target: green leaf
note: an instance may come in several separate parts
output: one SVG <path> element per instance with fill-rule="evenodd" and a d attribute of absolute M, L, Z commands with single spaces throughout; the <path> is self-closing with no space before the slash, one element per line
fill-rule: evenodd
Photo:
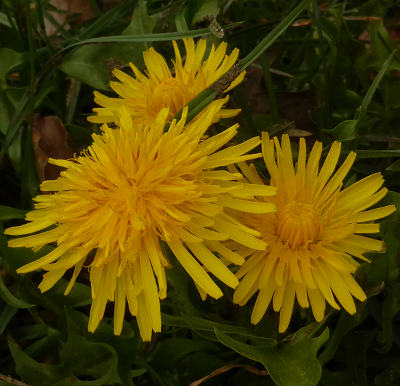
<path fill-rule="evenodd" d="M 0 24 L 5 26 L 11 28 L 12 26 L 9 20 L 6 15 L 2 12 L 0 12 Z"/>
<path fill-rule="evenodd" d="M 34 306 L 14 296 L 8 289 L 5 284 L 1 275 L 0 276 L 0 297 L 8 304 L 13 307 L 18 309 L 21 308 L 29 308 Z"/>
<path fill-rule="evenodd" d="M 65 290 L 69 282 L 70 281 L 62 278 L 48 291 L 48 296 L 54 298 L 52 299 L 70 307 L 78 307 L 88 305 L 92 302 L 91 290 L 89 286 L 80 282 L 76 282 L 67 296 L 64 295 Z"/>
<path fill-rule="evenodd" d="M 242 69 L 246 68 L 251 64 L 279 38 L 294 21 L 300 14 L 309 4 L 312 0 L 303 0 L 267 35 L 245 58 L 240 61 Z"/>
<path fill-rule="evenodd" d="M 342 312 L 336 325 L 331 338 L 329 340 L 325 346 L 322 352 L 318 357 L 321 363 L 325 363 L 333 357 L 338 349 L 344 337 L 352 330 L 356 327 L 364 320 L 367 315 L 366 311 L 362 315 L 358 314 L 352 315 Z"/>
<path fill-rule="evenodd" d="M 41 257 L 50 252 L 53 248 L 49 246 L 45 246 L 39 252 L 34 252 L 30 249 L 24 248 L 9 248 L 7 244 L 7 239 L 4 234 L 3 227 L 2 223 L 0 223 L 0 256 L 9 273 L 12 274 L 21 266 L 37 259 Z"/>
<path fill-rule="evenodd" d="M 153 30 L 155 23 L 154 19 L 148 15 L 147 10 L 146 1 L 142 0 L 139 0 L 138 4 L 133 13 L 131 21 L 128 27 L 123 31 L 123 35 L 141 35 L 150 34 Z M 138 45 L 137 50 L 143 51 L 149 48 L 147 40 L 140 45 Z"/>
<path fill-rule="evenodd" d="M 68 333 L 67 340 L 60 343 L 60 364 L 55 364 L 41 363 L 35 360 L 31 357 L 12 339 L 9 340 L 9 347 L 16 366 L 16 371 L 23 381 L 33 386 L 40 385 L 66 386 L 72 384 L 82 386 L 86 385 L 97 386 L 108 384 L 116 384 L 120 382 L 118 374 L 118 358 L 114 349 L 107 344 L 90 342 L 81 334 L 76 330 L 73 324 L 67 316 L 67 325 Z M 82 379 L 91 379 L 90 381 Z"/>
<path fill-rule="evenodd" d="M 356 138 L 356 132 L 357 120 L 345 120 L 338 124 L 337 126 L 330 130 L 323 130 L 328 132 L 332 135 L 337 139 L 342 141 L 349 140 Z"/>
<path fill-rule="evenodd" d="M 226 323 L 218 322 L 212 320 L 208 320 L 200 317 L 188 315 L 174 316 L 163 313 L 162 316 L 163 324 L 170 327 L 185 327 L 198 332 L 214 332 L 215 327 L 221 332 L 233 334 L 248 338 L 256 342 L 260 342 L 264 344 L 275 345 L 276 341 L 273 339 L 255 335 L 253 331 L 244 327 Z"/>
<path fill-rule="evenodd" d="M 376 91 L 385 74 L 388 69 L 391 62 L 397 50 L 393 50 L 392 52 L 382 65 L 377 75 L 374 79 L 363 99 L 360 108 L 357 118 L 357 127 L 359 126 L 360 122 L 362 122 L 367 114 L 367 110 L 372 98 Z"/>
<path fill-rule="evenodd" d="M 388 171 L 395 172 L 399 172 L 400 170 L 400 160 L 397 160 L 395 161 L 385 169 Z M 399 150 L 399 154 L 400 156 L 400 152 Z"/>
<path fill-rule="evenodd" d="M 15 219 L 24 219 L 27 212 L 26 210 L 10 207 L 11 206 L 0 205 L 0 221 L 5 221 Z"/>
<path fill-rule="evenodd" d="M 329 339 L 329 330 L 325 329 L 321 335 L 315 338 L 307 337 L 300 338 L 293 343 L 283 343 L 276 345 L 267 344 L 255 346 L 244 343 L 234 339 L 215 328 L 215 335 L 221 343 L 243 356 L 263 364 L 274 382 L 279 386 L 313 386 L 318 384 L 321 376 L 321 366 L 316 357 L 317 351 Z"/>
<path fill-rule="evenodd" d="M 2 311 L 0 315 L 0 335 L 3 334 L 9 323 L 18 311 L 18 309 L 7 304 L 6 304 Z"/>
<path fill-rule="evenodd" d="M 360 272 L 365 274 L 369 283 L 375 285 L 379 285 L 383 282 L 392 283 L 396 281 L 400 272 L 397 257 L 400 245 L 400 242 L 397 235 L 398 230 L 400 227 L 400 223 L 395 221 L 386 220 L 381 223 L 380 228 L 381 234 L 386 246 L 386 250 L 385 253 L 378 253 L 370 254 L 373 256 L 371 264 L 366 264 L 360 267 Z"/>
<path fill-rule="evenodd" d="M 9 72 L 22 63 L 23 63 L 23 54 L 8 48 L 0 48 L 0 80 L 5 80 L 6 77 Z"/>
<path fill-rule="evenodd" d="M 5 90 L 0 89 L 0 133 L 4 135 L 6 135 L 9 124 L 13 114 L 13 108 L 12 104 L 9 99 Z"/>
<path fill-rule="evenodd" d="M 137 65 L 143 63 L 142 52 L 149 48 L 148 40 L 139 39 L 141 41 L 129 40 L 129 37 L 135 36 L 140 38 L 144 35 L 150 35 L 155 25 L 153 18 L 147 15 L 146 1 L 140 0 L 133 13 L 130 23 L 120 36 L 116 36 L 117 40 L 102 38 L 95 38 L 97 42 L 101 41 L 110 43 L 106 44 L 89 45 L 79 48 L 66 55 L 59 68 L 68 75 L 97 89 L 104 90 L 109 90 L 110 71 L 117 65 L 126 65 L 132 61 Z M 121 49 L 118 38 L 125 39 L 127 36 L 128 39 Z"/>
<path fill-rule="evenodd" d="M 178 365 L 181 360 L 188 355 L 194 352 L 206 351 L 209 352 L 211 351 L 218 352 L 219 348 L 217 344 L 204 340 L 197 339 L 177 338 L 171 338 L 163 341 L 158 345 L 153 355 L 151 363 L 154 368 L 158 369 L 167 368 Z"/>
<path fill-rule="evenodd" d="M 99 43 L 138 43 L 160 41 L 169 41 L 181 39 L 189 37 L 193 38 L 198 37 L 210 36 L 212 34 L 209 28 L 202 28 L 204 29 L 199 29 L 180 32 L 157 33 L 138 35 L 124 35 L 106 36 L 88 39 L 77 42 L 70 45 L 63 49 L 63 51 L 68 50 L 75 47 L 88 44 Z M 224 30 L 229 30 L 237 26 L 237 23 L 233 23 L 224 27 Z"/>
<path fill-rule="evenodd" d="M 105 57 L 104 50 L 107 48 L 103 45 L 89 45 L 73 51 L 66 55 L 59 67 L 59 69 L 69 76 L 78 80 L 96 89 L 103 90 L 107 90 L 109 89 L 108 85 L 110 74 L 107 68 L 107 62 L 108 53 Z"/>
<path fill-rule="evenodd" d="M 396 150 L 355 150 L 358 159 L 368 159 L 383 158 L 387 158 L 400 157 L 400 149 Z"/>
<path fill-rule="evenodd" d="M 192 24 L 193 25 L 202 21 L 209 18 L 209 17 L 216 18 L 220 10 L 219 3 L 218 5 L 218 0 L 204 0 L 200 2 L 200 6 L 195 13 L 192 19 L 191 25 Z"/>

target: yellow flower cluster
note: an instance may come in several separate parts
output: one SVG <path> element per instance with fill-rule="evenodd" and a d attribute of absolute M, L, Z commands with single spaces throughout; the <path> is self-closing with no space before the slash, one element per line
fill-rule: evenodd
<path fill-rule="evenodd" d="M 288 136 L 270 139 L 266 133 L 236 145 L 226 145 L 237 135 L 237 123 L 216 135 L 207 135 L 209 127 L 221 118 L 235 115 L 239 111 L 223 109 L 229 97 L 214 101 L 189 123 L 186 118 L 188 102 L 232 69 L 238 55 L 237 49 L 227 56 L 225 43 L 211 47 L 206 60 L 206 40 L 184 40 L 186 55 L 184 64 L 176 42 L 174 67 L 172 72 L 163 57 L 152 48 L 144 53 L 145 75 L 131 63 L 135 78 L 115 69 L 114 74 L 119 81 L 110 84 L 121 98 L 112 98 L 95 92 L 95 100 L 100 106 L 89 121 L 102 124 L 102 134 L 93 136 L 93 144 L 75 159 L 49 161 L 64 168 L 57 180 L 44 181 L 41 186 L 42 193 L 34 198 L 35 208 L 26 215 L 27 224 L 6 229 L 6 234 L 19 237 L 9 240 L 10 247 L 28 247 L 38 250 L 51 243 L 55 248 L 43 257 L 20 268 L 19 274 L 41 269 L 46 271 L 39 286 L 41 291 L 47 291 L 71 268 L 73 273 L 65 294 L 69 293 L 83 267 L 89 268 L 93 302 L 90 310 L 89 331 L 94 332 L 103 317 L 107 302 L 114 302 L 114 333 L 121 334 L 127 304 L 131 314 L 136 317 L 142 339 L 149 341 L 153 332 L 161 332 L 160 300 L 167 297 L 166 269 L 171 263 L 163 251 L 165 245 L 192 278 L 202 296 L 221 297 L 222 291 L 208 273 L 235 290 L 233 301 L 242 305 L 258 292 L 251 322 L 258 323 L 272 301 L 274 311 L 280 312 L 279 332 L 284 332 L 290 323 L 295 297 L 302 308 L 311 307 L 316 320 L 322 321 L 326 302 L 338 310 L 341 306 L 350 313 L 356 312 L 353 296 L 363 302 L 366 296 L 353 277 L 358 264 L 355 258 L 366 261 L 365 252 L 382 250 L 382 241 L 361 235 L 379 232 L 379 225 L 373 222 L 392 213 L 394 206 L 369 209 L 386 194 L 382 177 L 378 172 L 342 190 L 344 179 L 356 157 L 352 152 L 336 171 L 341 143 L 333 144 L 321 168 L 319 164 L 322 152 L 322 143 L 315 143 L 307 160 L 305 140 L 301 138 L 295 167 Z M 246 162 L 262 156 L 271 178 L 267 185 L 253 165 Z M 228 88 L 234 87 L 244 79 L 242 72 Z M 235 274 L 227 267 L 233 264 L 241 266 Z M 248 153 L 262 143 L 262 153 Z M 172 118 L 183 109 L 180 120 Z M 110 122 L 118 128 L 108 127 Z"/>

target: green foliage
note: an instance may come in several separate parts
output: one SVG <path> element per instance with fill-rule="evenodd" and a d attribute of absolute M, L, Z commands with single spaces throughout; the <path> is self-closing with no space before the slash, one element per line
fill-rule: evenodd
<path fill-rule="evenodd" d="M 271 339 L 261 345 L 253 346 L 238 341 L 232 338 L 215 328 L 215 334 L 220 342 L 243 356 L 263 364 L 274 382 L 280 386 L 290 386 L 294 385 L 309 386 L 317 384 L 321 376 L 321 366 L 316 357 L 317 351 L 329 339 L 329 332 L 327 328 L 318 338 L 312 338 L 300 330 L 286 341 L 279 344 L 275 341 Z M 305 327 L 304 330 L 309 330 L 309 327 Z"/>
<path fill-rule="evenodd" d="M 202 37 L 214 42 L 227 41 L 229 49 L 240 48 L 240 66 L 247 71 L 247 80 L 231 94 L 231 108 L 241 107 L 239 138 L 244 140 L 266 130 L 273 135 L 287 132 L 294 137 L 308 135 L 307 141 L 322 140 L 326 146 L 340 139 L 345 154 L 353 150 L 359 154 L 351 176 L 358 179 L 375 172 L 383 172 L 389 192 L 382 202 L 400 207 L 400 138 L 398 126 L 400 115 L 398 1 L 243 0 L 239 1 L 202 0 L 127 0 L 123 1 L 81 0 L 91 11 L 62 11 L 47 0 L 7 0 L 0 4 L 0 262 L 0 366 L 1 384 L 8 384 L 5 377 L 32 385 L 154 385 L 171 386 L 188 385 L 217 371 L 216 375 L 204 381 L 204 385 L 324 385 L 394 385 L 400 383 L 400 281 L 399 256 L 400 214 L 396 212 L 381 223 L 381 236 L 385 243 L 385 252 L 370 254 L 371 263 L 361 265 L 355 276 L 369 297 L 365 303 L 358 303 L 355 316 L 329 309 L 321 325 L 315 324 L 310 311 L 296 308 L 289 331 L 283 335 L 277 334 L 277 315 L 270 310 L 257 326 L 250 325 L 251 301 L 244 308 L 232 305 L 232 290 L 223 286 L 224 299 L 202 302 L 194 285 L 176 264 L 168 273 L 169 297 L 162 302 L 163 332 L 148 343 L 141 342 L 136 323 L 128 315 L 121 336 L 114 336 L 112 326 L 113 308 L 109 305 L 104 319 L 94 334 L 87 332 L 91 292 L 88 275 L 82 274 L 68 296 L 63 296 L 68 280 L 64 279 L 43 295 L 37 288 L 43 273 L 16 275 L 17 268 L 50 252 L 51 246 L 38 251 L 9 248 L 2 228 L 21 223 L 38 189 L 38 143 L 33 140 L 35 114 L 60 117 L 66 128 L 72 153 L 87 147 L 95 128 L 85 120 L 94 106 L 92 89 L 102 90 L 111 95 L 109 85 L 114 67 L 128 70 L 129 61 L 143 69 L 142 51 L 154 45 L 171 62 L 173 52 L 170 42 L 187 36 Z M 217 89 L 207 89 L 189 104 L 189 119 L 219 95 Z M 235 365 L 227 371 L 220 370 Z"/>

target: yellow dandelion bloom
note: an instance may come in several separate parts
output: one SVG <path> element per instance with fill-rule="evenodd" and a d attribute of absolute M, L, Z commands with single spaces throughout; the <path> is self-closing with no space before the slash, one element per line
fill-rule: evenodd
<path fill-rule="evenodd" d="M 222 297 L 222 292 L 206 271 L 210 272 L 229 287 L 236 287 L 239 279 L 226 267 L 225 262 L 240 264 L 245 260 L 220 243 L 230 238 L 254 249 L 265 249 L 265 243 L 257 237 L 260 233 L 243 226 L 225 212 L 223 208 L 232 208 L 253 213 L 267 213 L 276 208 L 271 204 L 254 200 L 253 195 L 269 196 L 275 193 L 275 188 L 245 183 L 240 173 L 230 173 L 220 167 L 258 157 L 262 154 L 246 154 L 261 142 L 257 137 L 240 144 L 219 150 L 236 135 L 238 125 L 234 125 L 217 135 L 205 138 L 205 134 L 226 100 L 219 100 L 214 102 L 194 120 L 185 125 L 186 109 L 180 121 L 171 121 L 168 131 L 163 131 L 170 112 L 164 108 L 149 128 L 132 126 L 132 120 L 126 108 L 122 109 L 119 129 L 112 129 L 104 125 L 102 135 L 93 135 L 93 144 L 81 155 L 71 160 L 50 160 L 53 164 L 66 168 L 57 180 L 44 181 L 41 186 L 42 194 L 35 198 L 35 209 L 26 215 L 27 224 L 6 229 L 6 234 L 20 236 L 9 241 L 9 247 L 29 247 L 37 250 L 50 243 L 55 243 L 56 247 L 50 253 L 18 269 L 18 273 L 25 273 L 40 269 L 47 270 L 39 287 L 43 292 L 52 287 L 69 268 L 75 268 L 65 294 L 70 291 L 82 267 L 89 267 L 93 301 L 90 312 L 89 331 L 94 331 L 103 317 L 107 301 L 114 301 L 114 333 L 121 334 L 127 301 L 131 315 L 136 316 L 143 340 L 151 340 L 152 331 L 161 331 L 160 299 L 166 298 L 167 286 L 165 270 L 169 263 L 163 253 L 162 243 L 166 244 L 200 289 L 214 298 Z"/>
<path fill-rule="evenodd" d="M 168 121 L 174 116 L 195 97 L 219 79 L 233 67 L 238 57 L 239 49 L 234 49 L 230 55 L 226 55 L 227 45 L 224 41 L 216 49 L 213 44 L 206 60 L 207 42 L 202 38 L 196 45 L 193 39 L 183 39 L 186 51 L 186 56 L 184 64 L 176 42 L 172 41 L 175 53 L 172 71 L 163 57 L 153 47 L 143 53 L 146 70 L 145 74 L 139 71 L 135 65 L 130 63 L 135 78 L 117 69 L 112 73 L 120 82 L 110 82 L 111 87 L 121 98 L 112 98 L 95 91 L 95 102 L 102 107 L 92 109 L 96 114 L 88 118 L 89 122 L 100 123 L 118 122 L 119 116 L 118 111 L 122 105 L 126 106 L 135 124 L 150 125 L 163 108 L 169 108 Z M 221 110 L 220 115 L 214 119 L 218 120 L 221 117 L 230 117 L 236 115 L 240 110 Z M 245 74 L 244 70 L 231 84 L 226 91 L 234 87 L 243 80 Z"/>
<path fill-rule="evenodd" d="M 277 138 L 269 139 L 268 135 L 264 135 L 262 140 L 263 154 L 266 166 L 271 177 L 271 185 L 277 188 L 276 196 L 267 198 L 266 202 L 276 204 L 277 212 L 261 215 L 243 215 L 243 223 L 262 233 L 262 238 L 268 245 L 267 251 L 253 251 L 243 247 L 238 250 L 243 256 L 250 256 L 236 274 L 241 281 L 234 294 L 234 302 L 243 305 L 258 291 L 250 322 L 256 324 L 262 318 L 271 302 L 273 310 L 280 313 L 279 332 L 284 332 L 288 326 L 291 318 L 295 297 L 302 308 L 310 307 L 317 322 L 324 318 L 326 301 L 335 309 L 342 307 L 351 314 L 357 312 L 353 297 L 361 301 L 367 299 L 365 294 L 352 275 L 359 265 L 355 258 L 365 261 L 364 253 L 370 251 L 381 251 L 383 241 L 361 235 L 379 233 L 379 224 L 373 222 L 392 213 L 396 208 L 392 205 L 369 209 L 386 195 L 387 189 L 381 187 L 384 181 L 380 173 L 373 174 L 343 189 L 343 182 L 357 155 L 351 151 L 340 167 L 335 171 L 341 151 L 341 142 L 334 142 L 323 164 L 319 169 L 322 147 L 320 142 L 315 142 L 307 161 L 305 140 L 300 139 L 296 168 L 293 164 L 291 147 L 288 135 L 284 135 L 280 144 Z M 261 184 L 261 179 L 254 167 L 241 163 L 240 168 L 249 181 Z"/>

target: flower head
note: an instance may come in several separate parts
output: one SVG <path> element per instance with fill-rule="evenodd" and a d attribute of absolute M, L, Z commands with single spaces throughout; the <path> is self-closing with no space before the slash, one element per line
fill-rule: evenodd
<path fill-rule="evenodd" d="M 365 261 L 364 253 L 370 251 L 381 251 L 383 241 L 361 235 L 379 233 L 379 225 L 373 221 L 391 214 L 396 208 L 392 205 L 372 209 L 368 209 L 384 197 L 388 189 L 382 188 L 383 180 L 381 173 L 373 174 L 343 189 L 343 182 L 357 155 L 352 151 L 335 173 L 341 149 L 340 142 L 334 142 L 323 164 L 319 169 L 322 147 L 320 142 L 315 142 L 307 161 L 305 140 L 301 138 L 296 167 L 294 167 L 289 137 L 284 134 L 281 145 L 277 138 L 269 139 L 268 135 L 264 135 L 262 141 L 264 161 L 271 177 L 271 185 L 277 188 L 276 196 L 266 198 L 267 202 L 276 204 L 277 212 L 263 215 L 247 214 L 242 216 L 243 223 L 261 232 L 263 240 L 268 243 L 267 251 L 253 251 L 242 247 L 240 253 L 249 257 L 236 274 L 241 281 L 234 294 L 234 302 L 244 305 L 257 291 L 258 295 L 252 314 L 251 321 L 254 325 L 259 322 L 272 301 L 273 310 L 280 313 L 279 331 L 284 332 L 288 326 L 291 318 L 295 297 L 302 308 L 311 307 L 315 319 L 320 322 L 324 316 L 326 301 L 335 309 L 342 307 L 351 314 L 356 312 L 353 296 L 362 302 L 367 297 L 352 275 L 359 265 L 355 258 Z M 241 163 L 240 169 L 251 182 L 260 183 L 261 179 L 255 169 Z"/>
<path fill-rule="evenodd" d="M 233 67 L 238 57 L 239 49 L 234 49 L 230 55 L 226 55 L 227 46 L 225 42 L 221 43 L 216 49 L 213 44 L 206 60 L 205 58 L 207 44 L 204 39 L 200 39 L 196 45 L 191 37 L 183 40 L 186 51 L 186 58 L 183 63 L 181 55 L 176 42 L 173 41 L 175 56 L 174 67 L 171 71 L 162 55 L 151 48 L 143 53 L 144 61 L 147 69 L 145 74 L 139 71 L 135 65 L 130 62 L 130 66 L 134 73 L 134 78 L 117 69 L 112 72 L 119 82 L 110 82 L 111 87 L 121 98 L 112 98 L 95 91 L 95 102 L 103 107 L 93 109 L 96 115 L 88 117 L 89 121 L 96 123 L 118 122 L 119 116 L 118 111 L 121 105 L 126 106 L 135 125 L 150 125 L 162 109 L 168 107 L 168 121 L 174 116 L 195 97 L 218 80 Z M 222 117 L 230 117 L 236 115 L 240 110 L 222 110 L 216 120 Z M 243 70 L 232 82 L 226 91 L 234 87 L 243 80 L 245 74 Z"/>
<path fill-rule="evenodd" d="M 150 340 L 153 331 L 161 331 L 160 299 L 166 298 L 167 286 L 165 270 L 169 263 L 163 253 L 160 243 L 165 243 L 202 291 L 215 298 L 221 297 L 222 292 L 205 270 L 232 288 L 237 286 L 238 280 L 225 265 L 226 260 L 241 265 L 243 258 L 225 247 L 221 242 L 230 238 L 254 249 L 265 249 L 265 243 L 256 237 L 259 233 L 242 225 L 225 213 L 223 208 L 232 208 L 253 213 L 266 213 L 275 209 L 272 204 L 254 201 L 253 195 L 273 195 L 276 189 L 260 185 L 245 184 L 240 173 L 231 173 L 219 168 L 232 163 L 257 158 L 261 154 L 245 154 L 260 143 L 259 138 L 253 138 L 241 144 L 219 150 L 237 133 L 237 124 L 206 140 L 204 135 L 226 100 L 219 100 L 214 102 L 195 119 L 185 126 L 186 109 L 180 121 L 173 120 L 165 133 L 164 128 L 170 112 L 163 108 L 150 127 L 132 127 L 133 122 L 126 108 L 121 109 L 120 128 L 112 129 L 104 125 L 102 135 L 93 135 L 93 144 L 81 155 L 72 160 L 51 160 L 52 163 L 65 168 L 58 179 L 42 182 L 41 191 L 54 193 L 37 195 L 34 210 L 26 215 L 27 224 L 6 229 L 7 235 L 26 236 L 9 240 L 10 247 L 28 247 L 39 249 L 48 243 L 56 243 L 54 250 L 41 258 L 20 268 L 19 274 L 39 269 L 47 270 L 39 287 L 43 292 L 52 287 L 70 267 L 75 269 L 65 293 L 70 291 L 83 266 L 89 266 L 93 301 L 90 314 L 89 330 L 94 331 L 103 317 L 107 301 L 114 301 L 114 331 L 118 335 L 122 330 L 126 301 L 132 315 L 136 316 L 143 340 Z M 92 252 L 92 261 L 85 262 Z"/>

